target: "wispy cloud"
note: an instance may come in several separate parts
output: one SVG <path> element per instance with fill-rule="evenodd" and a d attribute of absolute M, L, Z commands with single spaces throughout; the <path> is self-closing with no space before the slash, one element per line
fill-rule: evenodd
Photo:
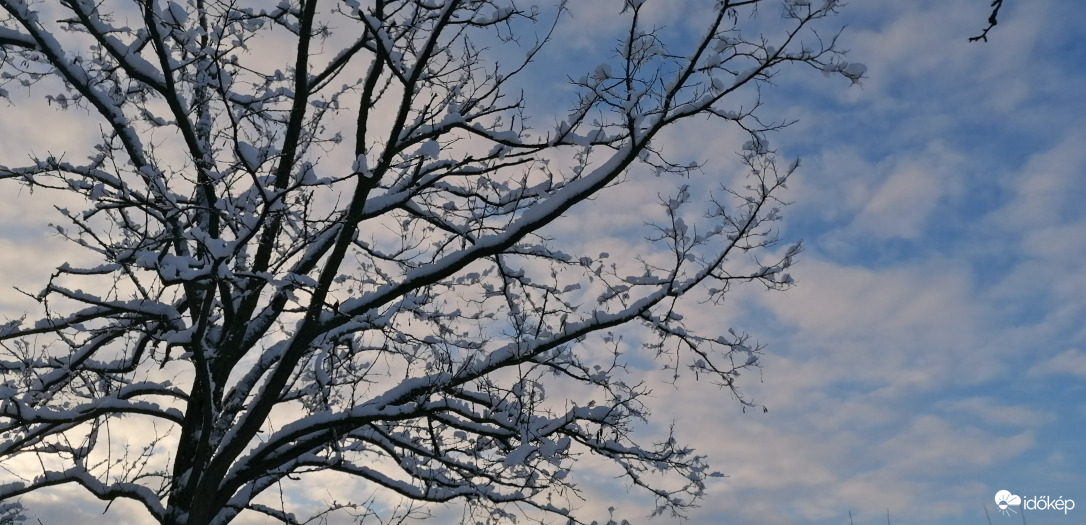
<path fill-rule="evenodd" d="M 1086 3 L 1070 0 L 1010 3 L 989 44 L 968 44 L 965 39 L 984 24 L 986 2 L 926 2 L 852 2 L 838 21 L 849 24 L 842 38 L 853 59 L 868 64 L 870 78 L 850 89 L 804 72 L 782 75 L 776 90 L 766 89 L 767 110 L 802 122 L 771 138 L 787 154 L 803 154 L 805 164 L 790 187 L 784 237 L 805 239 L 807 249 L 794 273 L 799 285 L 783 295 L 752 287 L 735 292 L 722 306 L 700 308 L 687 319 L 692 325 L 725 324 L 748 330 L 769 349 L 761 371 L 743 375 L 741 387 L 771 411 L 742 413 L 725 391 L 690 378 L 654 388 L 649 403 L 661 425 L 641 429 L 644 436 L 664 436 L 673 420 L 680 435 L 729 477 L 715 480 L 691 523 L 847 523 L 850 508 L 859 523 L 883 522 L 888 508 L 894 523 L 980 523 L 995 491 L 1012 482 L 1029 489 L 1054 484 L 1086 509 L 1086 454 L 1078 440 L 1086 414 L 1080 385 L 1086 368 L 1086 142 L 1082 23 Z M 550 231 L 558 244 L 611 253 L 616 262 L 634 255 L 650 220 L 660 217 L 657 202 L 677 181 L 660 179 L 638 193 L 620 185 Z M 714 169 L 688 180 L 700 198 L 742 173 L 734 153 L 743 138 L 735 130 L 712 133 L 708 124 L 695 123 L 660 143 L 687 161 L 713 160 Z M 11 282 L 43 282 L 49 271 L 30 264 L 57 247 L 26 228 L 47 222 L 48 206 L 0 209 L 5 240 L 0 241 L 0 264 Z M 585 457 L 575 475 L 587 500 L 579 515 L 599 520 L 616 501 L 620 517 L 638 521 L 651 510 L 643 495 L 615 481 L 604 463 Z M 586 61 L 606 55 L 612 3 L 583 2 L 555 38 L 563 47 L 547 58 Z M 32 498 L 45 506 L 44 522 L 102 522 L 101 505 L 66 487 Z M 0 144 L 5 156 L 42 143 L 58 148 L 71 138 L 37 131 Z M 310 497 L 369 495 L 365 487 L 312 484 L 303 495 Z M 682 11 L 654 1 L 661 26 L 683 27 Z M 140 509 L 115 504 L 107 521 L 139 523 Z M 633 373 L 656 380 L 640 354 Z M 5 296 L 0 305 L 6 315 L 22 303 Z M 629 176 L 650 180 L 654 175 L 636 172 Z"/>

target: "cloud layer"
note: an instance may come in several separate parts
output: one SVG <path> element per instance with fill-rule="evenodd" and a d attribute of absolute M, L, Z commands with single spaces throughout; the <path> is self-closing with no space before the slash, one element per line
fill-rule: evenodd
<path fill-rule="evenodd" d="M 795 201 L 780 232 L 786 240 L 804 239 L 806 250 L 794 274 L 800 285 L 783 295 L 743 288 L 718 309 L 704 308 L 689 323 L 725 323 L 752 332 L 768 349 L 760 376 L 745 377 L 744 390 L 770 410 L 742 412 L 726 392 L 691 378 L 655 388 L 651 401 L 659 426 L 642 429 L 646 435 L 662 434 L 669 423 L 728 477 L 711 482 L 709 498 L 691 516 L 691 523 L 831 524 L 880 523 L 890 514 L 893 523 L 983 523 L 985 506 L 996 521 L 993 496 L 997 490 L 1075 498 L 1086 513 L 1086 451 L 1080 442 L 1086 424 L 1086 267 L 1086 156 L 1085 41 L 1076 24 L 1086 18 L 1086 4 L 1073 0 L 1009 3 L 988 44 L 965 43 L 985 22 L 987 2 L 853 2 L 836 22 L 848 26 L 841 38 L 850 58 L 869 65 L 868 78 L 853 88 L 806 71 L 783 73 L 764 98 L 769 113 L 801 121 L 771 138 L 783 157 L 803 156 L 803 166 L 788 195 Z M 601 201 L 554 230 L 566 242 L 620 254 L 658 199 L 656 195 L 627 194 L 620 185 Z M 48 270 L 27 263 L 64 249 L 44 229 L 48 207 L 26 200 L 0 210 L 0 263 L 7 282 L 22 286 L 47 279 Z M 47 523 L 142 523 L 141 510 L 126 503 L 105 507 L 74 488 L 63 487 L 22 499 Z M 576 475 L 587 499 L 578 515 L 603 520 L 614 505 L 617 516 L 639 522 L 651 511 L 639 494 L 614 481 L 606 465 L 584 458 Z M 692 125 L 685 136 L 664 136 L 665 145 L 694 159 L 715 162 L 696 184 L 706 190 L 735 176 L 739 133 L 710 134 Z M 560 30 L 553 59 L 599 53 L 610 10 L 586 3 Z M 22 134 L 4 124 L 3 154 L 59 147 L 80 137 L 44 131 Z M 327 487 L 327 494 L 311 486 L 308 497 L 368 497 L 367 486 Z M 1080 522 L 1073 514 L 1031 513 L 1029 524 Z M 653 11 L 663 27 L 683 28 L 682 9 Z M 5 295 L 0 307 L 8 315 L 30 306 L 14 295 Z M 456 516 L 456 509 L 436 507 L 434 514 Z M 36 116 L 7 107 L 26 122 Z M 661 192 L 674 187 L 673 181 L 659 181 Z"/>

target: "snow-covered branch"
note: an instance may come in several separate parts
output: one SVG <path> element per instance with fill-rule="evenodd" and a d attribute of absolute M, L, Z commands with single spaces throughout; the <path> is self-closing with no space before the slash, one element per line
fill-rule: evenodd
<path fill-rule="evenodd" d="M 351 476 L 418 502 L 462 501 L 500 516 L 520 507 L 570 517 L 577 455 L 603 457 L 659 501 L 659 512 L 681 513 L 704 496 L 707 461 L 672 438 L 648 444 L 632 429 L 652 417 L 644 399 L 651 386 L 625 369 L 625 331 L 651 352 L 669 380 L 708 377 L 746 406 L 757 406 L 738 390 L 739 372 L 757 366 L 762 347 L 735 329 L 693 323 L 690 316 L 744 282 L 784 291 L 800 246 L 775 254 L 782 190 L 798 164 L 779 168 L 766 136 L 785 124 L 759 121 L 757 92 L 780 68 L 799 63 L 858 82 L 865 68 L 843 61 L 834 39 L 820 39 L 815 26 L 838 9 L 838 1 L 771 3 L 767 0 L 691 2 L 706 15 L 696 37 L 673 38 L 650 17 L 644 1 L 614 3 L 615 20 L 624 26 L 605 62 L 561 71 L 568 84 L 553 84 L 553 58 L 546 55 L 560 24 L 576 22 L 576 6 L 561 3 L 550 11 L 507 0 L 292 1 L 270 8 L 215 0 L 118 2 L 0 0 L 0 95 L 15 104 L 47 102 L 58 125 L 101 130 L 89 150 L 0 160 L 0 182 L 66 196 L 53 231 L 94 258 L 84 266 L 55 261 L 56 272 L 33 298 L 42 315 L 0 323 L 0 455 L 34 457 L 41 468 L 0 489 L 0 498 L 73 482 L 100 499 L 133 498 L 164 524 L 227 523 L 246 511 L 286 523 L 305 522 L 264 494 L 318 472 Z M 595 240 L 557 232 L 601 200 L 622 199 L 625 190 L 658 192 L 659 206 L 634 225 L 623 254 L 600 253 Z M 689 159 L 668 134 L 703 116 L 741 131 L 749 142 L 735 145 L 748 173 L 708 184 L 706 159 Z M 122 444 L 101 429 L 117 418 L 150 424 L 157 432 L 119 467 L 102 459 Z M 539 96 L 538 83 L 569 90 L 566 108 Z M 354 509 L 363 503 L 330 503 L 325 512 Z"/>

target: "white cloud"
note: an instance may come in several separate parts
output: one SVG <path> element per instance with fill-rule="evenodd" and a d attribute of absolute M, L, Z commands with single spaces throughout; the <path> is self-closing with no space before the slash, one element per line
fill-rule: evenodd
<path fill-rule="evenodd" d="M 1070 349 L 1045 360 L 1029 368 L 1027 372 L 1027 377 L 1039 377 L 1055 375 L 1071 375 L 1075 376 L 1086 377 L 1086 353 L 1077 349 Z"/>
<path fill-rule="evenodd" d="M 1064 223 L 1072 218 L 1086 219 L 1082 210 L 1082 196 L 1086 194 L 1086 179 L 1082 175 L 1086 170 L 1086 148 L 1081 147 L 1086 139 L 1086 130 L 1081 128 L 1071 132 L 1048 150 L 1032 156 L 1022 170 L 1021 176 L 1014 180 L 1008 190 L 1013 194 L 1013 200 L 1003 209 L 994 214 L 990 219 L 1010 228 L 1012 232 Z"/>
<path fill-rule="evenodd" d="M 953 163 L 939 162 L 920 162 L 910 161 L 894 168 L 878 189 L 874 191 L 854 221 L 855 228 L 861 232 L 882 237 L 899 237 L 913 239 L 920 237 L 926 223 L 942 197 L 957 184 L 957 179 L 949 171 L 954 169 Z"/>
<path fill-rule="evenodd" d="M 989 424 L 1006 427 L 1038 427 L 1053 421 L 1053 415 L 1034 406 L 1006 403 L 990 397 L 979 396 L 960 399 L 948 399 L 937 402 L 934 407 L 952 415 L 964 414 L 975 417 Z M 1086 372 L 1086 355 L 1083 364 Z"/>
<path fill-rule="evenodd" d="M 986 466 L 1018 455 L 1033 445 L 1034 441 L 1031 431 L 1006 437 L 989 435 L 976 428 L 951 423 L 941 418 L 922 414 L 914 417 L 905 430 L 879 445 L 873 452 L 888 461 L 895 468 L 908 473 L 929 476 L 942 473 L 953 473 L 969 467 Z"/>
<path fill-rule="evenodd" d="M 963 423 L 954 413 L 944 418 L 915 409 L 908 398 L 891 399 L 852 395 L 834 396 L 831 388 L 815 386 L 805 388 L 809 399 L 800 399 L 792 406 L 771 402 L 770 413 L 750 412 L 744 415 L 704 383 L 686 382 L 676 389 L 658 389 L 654 402 L 675 418 L 681 437 L 691 440 L 698 453 L 708 453 L 715 467 L 729 476 L 711 483 L 711 495 L 693 515 L 694 522 L 709 522 L 727 515 L 738 522 L 777 523 L 838 522 L 850 510 L 865 522 L 891 508 L 894 521 L 952 515 L 971 510 L 972 496 L 989 488 L 973 480 L 988 469 L 1012 461 L 1035 445 L 1034 429 L 1021 427 L 989 430 Z M 988 407 L 989 401 L 960 403 L 961 407 Z M 767 382 L 779 372 L 776 363 L 766 372 Z"/>
<path fill-rule="evenodd" d="M 838 348 L 842 343 L 865 343 L 884 348 L 911 348 L 914 356 L 929 356 L 943 352 L 938 346 L 962 340 L 960 336 L 974 333 L 983 309 L 974 304 L 971 278 L 967 267 L 952 260 L 933 260 L 895 268 L 870 269 L 837 265 L 817 259 L 806 258 L 795 272 L 800 285 L 786 294 L 768 296 L 767 304 L 783 323 L 796 326 L 800 330 L 799 339 Z M 889 357 L 880 352 L 880 359 Z"/>
<path fill-rule="evenodd" d="M 857 148 L 832 148 L 820 153 L 802 169 L 792 186 L 796 204 L 786 211 L 792 223 L 810 218 L 843 226 L 819 232 L 819 238 L 811 239 L 813 248 L 828 253 L 856 253 L 855 243 L 896 239 L 923 242 L 926 234 L 941 227 L 941 222 L 952 218 L 941 216 L 960 208 L 968 197 L 961 171 L 968 163 L 963 154 L 935 139 L 913 149 L 876 161 L 869 160 L 866 153 Z"/>

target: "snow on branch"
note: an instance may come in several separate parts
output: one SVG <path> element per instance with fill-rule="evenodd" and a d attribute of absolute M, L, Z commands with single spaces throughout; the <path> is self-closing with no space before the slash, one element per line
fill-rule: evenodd
<path fill-rule="evenodd" d="M 295 487 L 309 476 L 341 475 L 417 502 L 462 502 L 470 515 L 512 519 L 520 512 L 576 517 L 578 456 L 593 455 L 619 468 L 626 480 L 656 500 L 655 512 L 679 516 L 705 496 L 709 462 L 673 436 L 655 444 L 633 430 L 638 422 L 656 423 L 648 394 L 657 381 L 710 380 L 745 407 L 761 406 L 740 391 L 740 374 L 758 366 L 764 349 L 749 335 L 703 320 L 706 309 L 740 284 L 787 290 L 800 247 L 777 249 L 784 189 L 799 164 L 779 165 L 768 137 L 785 123 L 761 122 L 759 93 L 780 69 L 799 64 L 858 83 L 866 73 L 816 30 L 840 2 L 705 2 L 699 32 L 676 38 L 650 18 L 646 1 L 614 2 L 614 22 L 624 28 L 601 63 L 556 65 L 548 52 L 560 24 L 577 23 L 577 5 L 562 3 L 550 11 L 503 0 L 304 1 L 248 7 L 228 2 L 62 2 L 52 5 L 0 0 L 0 93 L 11 105 L 48 103 L 42 125 L 94 131 L 88 148 L 0 159 L 0 182 L 58 197 L 53 232 L 84 252 L 89 262 L 34 261 L 57 269 L 38 293 L 24 293 L 39 310 L 0 322 L 0 454 L 15 460 L 0 490 L 0 499 L 75 482 L 101 500 L 134 499 L 160 524 L 228 523 L 246 512 L 287 523 L 306 523 L 297 513 L 317 502 L 280 500 L 269 492 Z M 694 158 L 674 138 L 702 117 L 741 133 L 735 164 Z M 316 519 L 377 504 L 341 499 L 324 504 Z M 605 215 L 643 193 L 659 199 L 634 215 Z M 626 368 L 633 348 L 653 359 L 656 369 L 646 374 Z"/>

